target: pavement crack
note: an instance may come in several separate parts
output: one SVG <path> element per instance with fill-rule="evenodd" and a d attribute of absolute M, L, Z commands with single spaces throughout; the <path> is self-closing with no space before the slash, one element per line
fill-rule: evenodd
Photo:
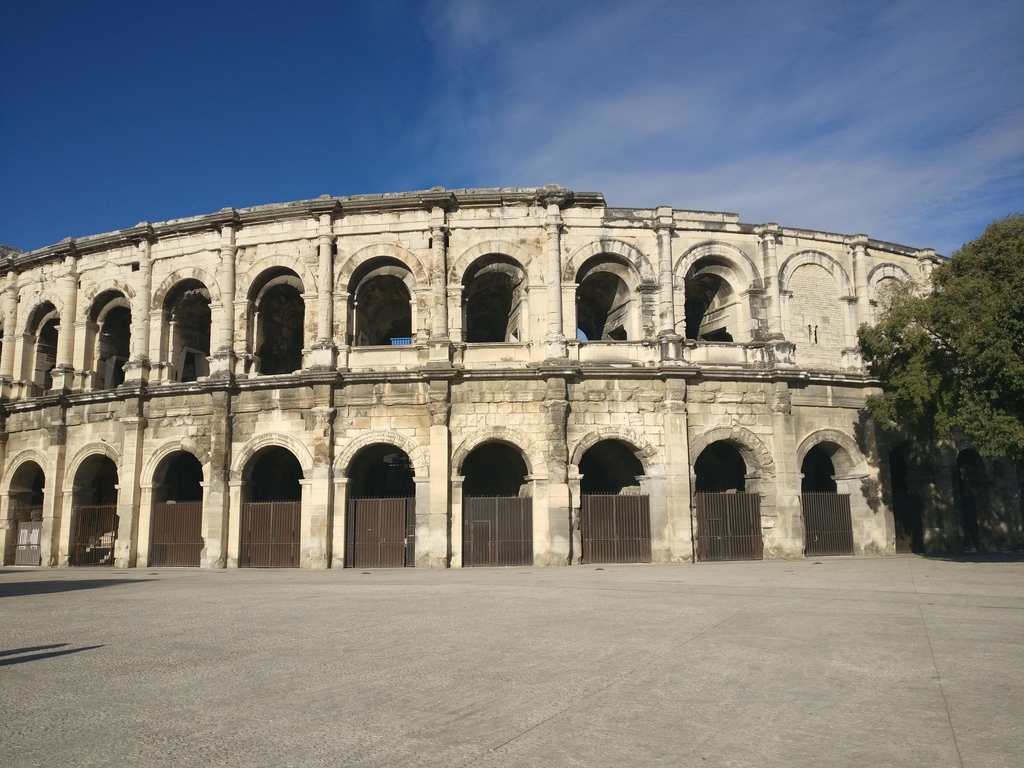
<path fill-rule="evenodd" d="M 931 640 L 923 610 L 923 606 L 919 605 L 919 610 L 935 673 L 941 694 L 954 745 L 958 757 L 959 765 L 963 768 L 964 764 L 962 755 L 952 721 L 951 714 L 946 694 L 938 668 Z"/>

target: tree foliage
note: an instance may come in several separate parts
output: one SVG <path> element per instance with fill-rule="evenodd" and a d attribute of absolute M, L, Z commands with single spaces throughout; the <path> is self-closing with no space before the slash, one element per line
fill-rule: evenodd
<path fill-rule="evenodd" d="M 862 326 L 859 332 L 860 348 L 871 374 L 880 380 L 884 394 L 869 399 L 868 408 L 877 422 L 891 428 L 902 427 L 922 445 L 947 436 L 956 429 L 970 436 L 983 456 L 1024 460 L 1024 215 L 1014 215 L 990 224 L 982 236 L 964 246 L 932 272 L 930 290 L 919 292 L 913 284 L 902 283 L 894 288 L 877 327 Z"/>

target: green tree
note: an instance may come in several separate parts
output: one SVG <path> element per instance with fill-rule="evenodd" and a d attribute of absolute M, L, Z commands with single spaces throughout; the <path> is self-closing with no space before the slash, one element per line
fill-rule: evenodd
<path fill-rule="evenodd" d="M 971 437 L 982 455 L 1024 461 L 1024 215 L 1014 215 L 990 224 L 981 237 L 967 244 L 932 272 L 930 292 L 915 291 L 915 286 L 901 283 L 891 291 L 888 306 L 876 327 L 862 326 L 858 333 L 861 351 L 872 375 L 881 382 L 884 394 L 868 399 L 868 408 L 878 424 L 888 428 L 902 427 L 922 445 L 947 436 L 955 429 Z"/>

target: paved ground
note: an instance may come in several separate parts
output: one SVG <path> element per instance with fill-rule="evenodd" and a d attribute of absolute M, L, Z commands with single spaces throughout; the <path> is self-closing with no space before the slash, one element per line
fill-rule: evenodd
<path fill-rule="evenodd" d="M 1014 766 L 1024 764 L 1024 561 L 963 562 L 903 557 L 762 563 L 514 569 L 358 572 L 0 569 L 0 766 L 398 766 L 402 765 L 485 766 Z"/>

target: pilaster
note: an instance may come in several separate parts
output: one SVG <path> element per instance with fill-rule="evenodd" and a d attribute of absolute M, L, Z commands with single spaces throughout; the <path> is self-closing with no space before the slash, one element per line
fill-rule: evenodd
<path fill-rule="evenodd" d="M 141 494 L 140 478 L 143 461 L 143 446 L 146 421 L 141 415 L 137 415 L 120 419 L 123 429 L 123 442 L 121 454 L 121 465 L 118 471 L 118 487 L 117 504 L 118 528 L 114 554 L 114 567 L 122 569 L 136 566 L 136 556 L 138 551 L 139 517 Z M 141 410 L 141 402 L 137 407 Z"/>

